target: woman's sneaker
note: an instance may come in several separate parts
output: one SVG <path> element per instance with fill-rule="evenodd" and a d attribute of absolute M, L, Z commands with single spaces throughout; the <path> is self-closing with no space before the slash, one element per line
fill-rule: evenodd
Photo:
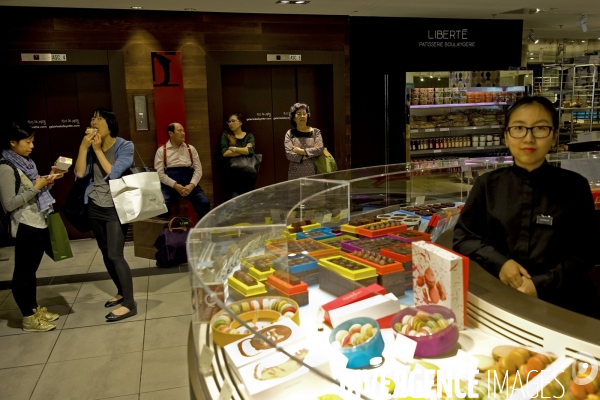
<path fill-rule="evenodd" d="M 54 313 L 49 312 L 46 307 L 43 307 L 39 306 L 35 309 L 33 309 L 36 315 L 40 316 L 40 318 L 45 320 L 46 321 L 51 322 L 57 320 L 59 317 L 59 315 Z"/>
<path fill-rule="evenodd" d="M 57 326 L 41 318 L 38 314 L 34 314 L 34 315 L 23 318 L 23 330 L 27 332 L 40 332 L 49 331 L 55 329 Z"/>

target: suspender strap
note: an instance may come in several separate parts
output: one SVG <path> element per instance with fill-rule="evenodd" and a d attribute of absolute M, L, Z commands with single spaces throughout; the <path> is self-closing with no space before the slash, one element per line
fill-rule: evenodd
<path fill-rule="evenodd" d="M 163 146 L 163 155 L 164 161 L 163 161 L 165 170 L 167 167 L 167 154 L 166 145 L 168 142 Z M 191 166 L 189 167 L 193 168 L 193 158 L 192 154 L 191 149 L 185 142 L 184 144 L 188 151 L 191 163 Z"/>

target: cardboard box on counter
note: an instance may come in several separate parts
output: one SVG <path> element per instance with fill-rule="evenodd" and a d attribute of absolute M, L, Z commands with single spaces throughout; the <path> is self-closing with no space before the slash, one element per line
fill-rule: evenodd
<path fill-rule="evenodd" d="M 163 230 L 168 227 L 169 220 L 156 218 L 149 219 L 133 223 L 134 249 L 134 256 L 142 258 L 153 259 L 154 261 L 157 250 L 154 244 L 156 240 Z"/>
<path fill-rule="evenodd" d="M 386 293 L 385 289 L 379 285 L 373 283 L 372 285 L 354 290 L 343 295 L 332 301 L 321 306 L 324 311 L 324 321 L 331 324 L 330 312 L 338 308 L 363 300 L 374 296 L 378 294 L 382 295 Z"/>
<path fill-rule="evenodd" d="M 413 290 L 415 306 L 434 304 L 444 306 L 452 310 L 456 317 L 456 322 L 461 326 L 466 325 L 466 299 L 468 287 L 468 259 L 438 245 L 421 241 L 413 243 Z"/>
<path fill-rule="evenodd" d="M 301 364 L 282 353 L 277 353 L 243 367 L 239 371 L 242 379 L 249 395 L 253 398 L 264 400 L 277 400 L 298 398 L 298 394 L 302 393 L 302 398 L 314 398 L 326 392 L 332 383 L 309 370 Z M 313 342 L 304 341 L 284 347 L 286 351 L 327 375 L 331 374 L 328 355 L 330 351 L 326 351 Z"/>
<path fill-rule="evenodd" d="M 396 296 L 392 292 L 385 295 L 379 295 L 362 300 L 330 311 L 329 314 L 331 320 L 331 324 L 334 328 L 339 324 L 353 318 L 367 316 L 376 320 L 379 324 L 381 329 L 392 327 L 390 323 L 392 316 L 400 311 L 400 305 Z"/>
<path fill-rule="evenodd" d="M 251 335 L 240 340 L 226 345 L 224 349 L 232 365 L 239 368 L 270 355 L 277 351 L 271 347 L 267 343 L 255 335 Z M 271 325 L 260 330 L 259 332 L 274 342 L 281 346 L 285 346 L 290 345 L 305 339 L 305 334 L 301 327 L 288 318 L 283 318 Z"/>

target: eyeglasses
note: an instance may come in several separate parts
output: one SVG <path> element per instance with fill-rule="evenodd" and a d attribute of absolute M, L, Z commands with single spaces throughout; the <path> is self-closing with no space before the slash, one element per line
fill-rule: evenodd
<path fill-rule="evenodd" d="M 307 113 L 296 113 L 296 116 L 300 117 L 304 117 L 310 115 Z"/>
<path fill-rule="evenodd" d="M 550 126 L 536 126 L 532 127 L 516 126 L 508 127 L 507 126 L 506 130 L 511 137 L 516 138 L 524 138 L 527 134 L 530 130 L 534 138 L 545 138 L 549 136 L 553 132 L 554 128 Z"/>
<path fill-rule="evenodd" d="M 241 122 L 237 120 L 231 120 L 227 121 L 228 124 L 232 124 L 237 122 Z"/>

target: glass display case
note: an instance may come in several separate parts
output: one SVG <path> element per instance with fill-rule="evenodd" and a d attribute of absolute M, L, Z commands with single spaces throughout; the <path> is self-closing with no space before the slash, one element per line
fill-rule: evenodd
<path fill-rule="evenodd" d="M 542 359 L 544 369 L 552 367 L 554 359 L 580 349 L 600 358 L 600 344 L 592 339 L 538 325 L 534 316 L 520 316 L 519 308 L 496 303 L 510 296 L 493 285 L 503 286 L 476 265 L 470 265 L 466 326 L 452 311 L 436 305 L 413 307 L 413 268 L 402 250 L 412 236 L 424 237 L 451 248 L 448 237 L 475 179 L 480 175 L 512 164 L 510 156 L 446 161 L 437 160 L 350 170 L 295 180 L 255 190 L 216 207 L 190 231 L 187 244 L 191 285 L 192 319 L 188 351 L 193 398 L 233 399 L 335 399 L 358 395 L 362 398 L 428 397 L 437 390 L 436 384 L 406 393 L 411 370 L 461 370 L 465 375 L 454 385 L 461 388 L 474 369 L 493 368 L 500 358 L 521 359 L 509 353 L 517 348 L 527 348 L 530 356 Z M 441 397 L 453 398 L 451 382 Z M 600 329 L 600 323 L 584 321 L 590 329 Z M 382 250 L 375 259 L 372 250 Z M 396 321 L 385 318 L 394 314 Z"/>

